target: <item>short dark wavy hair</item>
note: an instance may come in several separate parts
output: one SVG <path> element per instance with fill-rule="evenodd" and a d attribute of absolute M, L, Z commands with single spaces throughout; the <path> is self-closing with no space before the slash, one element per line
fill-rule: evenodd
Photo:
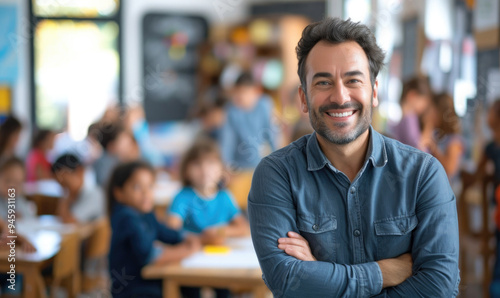
<path fill-rule="evenodd" d="M 305 63 L 308 55 L 312 48 L 320 41 L 325 41 L 334 44 L 350 41 L 355 41 L 362 47 L 368 59 L 370 71 L 370 80 L 373 87 L 377 76 L 384 63 L 385 54 L 381 48 L 377 45 L 375 36 L 367 26 L 360 23 L 353 22 L 349 19 L 345 20 L 338 18 L 326 18 L 324 20 L 310 24 L 303 30 L 301 39 L 299 41 L 296 50 L 298 61 L 298 73 L 303 89 L 306 89 L 306 67 Z"/>

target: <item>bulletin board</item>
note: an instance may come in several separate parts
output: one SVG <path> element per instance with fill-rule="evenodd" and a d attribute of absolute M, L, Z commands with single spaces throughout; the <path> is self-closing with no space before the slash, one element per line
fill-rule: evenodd
<path fill-rule="evenodd" d="M 183 120 L 187 117 L 188 113 L 197 97 L 198 83 L 197 69 L 199 64 L 199 45 L 205 41 L 208 35 L 208 23 L 203 17 L 191 15 L 179 15 L 156 13 L 147 13 L 143 19 L 143 41 L 142 45 L 143 63 L 144 108 L 147 122 L 154 123 Z"/>

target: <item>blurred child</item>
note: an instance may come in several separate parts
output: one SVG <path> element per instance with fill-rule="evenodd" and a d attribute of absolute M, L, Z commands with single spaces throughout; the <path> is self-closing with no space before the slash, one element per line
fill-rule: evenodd
<path fill-rule="evenodd" d="M 111 291 L 113 297 L 162 297 L 162 285 L 160 280 L 144 280 L 141 276 L 141 269 L 149 263 L 161 264 L 178 261 L 199 250 L 201 246 L 198 238 L 190 237 L 183 240 L 180 232 L 169 229 L 157 221 L 153 212 L 153 191 L 155 176 L 153 168 L 147 163 L 136 161 L 119 165 L 112 173 L 106 193 L 108 198 L 108 209 L 110 213 L 112 232 L 112 237 L 109 255 L 109 265 L 111 281 Z M 169 244 L 171 246 L 154 246 L 156 240 Z M 123 282 L 124 275 L 132 277 Z"/>
<path fill-rule="evenodd" d="M 180 165 L 180 174 L 184 187 L 174 199 L 169 212 L 168 225 L 175 229 L 182 229 L 195 233 L 201 233 L 203 243 L 208 244 L 221 244 L 226 237 L 233 237 L 249 235 L 249 227 L 247 222 L 236 205 L 230 193 L 226 190 L 220 188 L 221 181 L 223 176 L 223 165 L 217 145 L 214 141 L 205 138 L 197 141 L 186 153 Z"/>
<path fill-rule="evenodd" d="M 213 140 L 206 138 L 201 138 L 187 151 L 180 165 L 180 174 L 184 187 L 174 199 L 169 212 L 167 223 L 173 229 L 181 229 L 201 235 L 202 244 L 223 244 L 226 237 L 236 237 L 249 235 L 249 226 L 247 220 L 244 218 L 229 192 L 220 188 L 221 181 L 223 176 L 223 165 L 217 145 Z M 230 296 L 230 292 L 225 289 L 215 289 L 216 297 L 221 298 Z"/>
<path fill-rule="evenodd" d="M 5 120 L 0 126 L 0 160 L 8 158 L 14 156 L 15 150 L 22 130 L 22 126 L 21 122 L 14 117 L 9 115 Z"/>
<path fill-rule="evenodd" d="M 403 143 L 422 150 L 426 150 L 422 143 L 422 133 L 419 119 L 431 104 L 432 93 L 428 78 L 424 77 L 414 77 L 404 83 L 400 102 L 403 116 L 399 123 L 390 127 L 390 134 L 397 140 Z"/>
<path fill-rule="evenodd" d="M 457 176 L 464 149 L 463 140 L 461 134 L 461 130 L 460 119 L 455 111 L 453 97 L 443 93 L 433 97 L 431 108 L 427 110 L 424 116 L 425 120 L 433 129 L 433 134 L 431 138 L 422 140 L 422 146 L 426 147 L 429 151 L 443 166 L 450 180 L 454 180 Z"/>
<path fill-rule="evenodd" d="M 103 149 L 101 156 L 96 160 L 93 166 L 95 171 L 97 184 L 103 188 L 105 188 L 111 172 L 116 165 L 122 162 L 134 160 L 138 158 L 137 145 L 134 140 L 132 135 L 120 124 L 113 124 L 109 123 L 107 124 L 100 124 L 99 131 L 94 133 L 95 134 Z"/>
<path fill-rule="evenodd" d="M 487 173 L 487 164 L 492 162 L 494 170 L 493 177 L 494 177 L 495 197 L 497 205 L 495 214 L 497 246 L 496 257 L 497 257 L 494 268 L 493 277 L 490 289 L 490 297 L 500 297 L 500 98 L 493 103 L 488 112 L 487 123 L 492 133 L 492 140 L 486 146 L 483 154 L 479 162 L 477 172 L 474 176 L 477 180 L 485 177 Z"/>
<path fill-rule="evenodd" d="M 46 179 L 52 179 L 53 177 L 51 170 L 51 165 L 47 158 L 48 152 L 52 149 L 54 145 L 55 133 L 50 130 L 40 130 L 34 134 L 32 145 L 32 149 L 29 153 L 26 160 L 27 177 L 27 181 L 31 182 Z"/>
<path fill-rule="evenodd" d="M 77 222 L 82 223 L 88 222 L 98 218 L 105 214 L 105 208 L 104 195 L 101 189 L 95 186 L 93 187 L 85 185 L 84 180 L 84 176 L 85 170 L 83 165 L 78 157 L 72 154 L 64 154 L 57 159 L 52 166 L 52 169 L 57 181 L 64 188 L 66 195 L 60 200 L 57 213 L 63 222 L 68 223 L 73 223 Z"/>
<path fill-rule="evenodd" d="M 221 96 L 215 98 L 212 102 L 208 101 L 203 102 L 198 108 L 196 115 L 200 120 L 201 124 L 202 132 L 211 138 L 216 141 L 220 141 L 222 128 L 226 119 L 226 110 L 225 112 L 226 100 Z"/>
<path fill-rule="evenodd" d="M 262 158 L 267 153 L 264 146 L 269 145 L 271 153 L 277 148 L 275 128 L 272 123 L 273 106 L 272 101 L 268 96 L 263 94 L 262 88 L 253 78 L 251 73 L 244 72 L 236 81 L 235 85 L 231 93 L 232 101 L 227 108 L 227 118 L 225 123 L 222 128 L 220 145 L 222 157 L 227 165 L 242 170 L 252 169 L 256 167 Z"/>
<path fill-rule="evenodd" d="M 15 213 L 16 219 L 27 218 L 34 218 L 36 215 L 36 207 L 32 202 L 28 202 L 26 198 L 23 195 L 23 190 L 25 179 L 25 168 L 23 162 L 19 159 L 15 157 L 10 157 L 0 163 L 0 218 L 4 219 L 8 219 L 8 202 L 9 198 L 15 198 Z"/>

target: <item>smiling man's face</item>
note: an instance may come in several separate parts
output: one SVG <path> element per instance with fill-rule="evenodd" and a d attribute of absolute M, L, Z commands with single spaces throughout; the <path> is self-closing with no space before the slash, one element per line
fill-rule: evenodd
<path fill-rule="evenodd" d="M 310 50 L 305 64 L 306 74 L 306 89 L 299 88 L 303 112 L 309 112 L 311 124 L 318 135 L 331 143 L 341 145 L 350 143 L 368 130 L 372 119 L 372 108 L 378 105 L 377 93 L 378 81 L 372 87 L 370 79 L 369 64 L 366 54 L 358 43 L 351 41 L 336 44 L 320 41 Z"/>

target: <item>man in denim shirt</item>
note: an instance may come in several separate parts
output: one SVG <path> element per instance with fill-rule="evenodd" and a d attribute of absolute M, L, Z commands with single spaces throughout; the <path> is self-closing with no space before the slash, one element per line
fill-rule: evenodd
<path fill-rule="evenodd" d="M 401 297 L 452 297 L 458 294 L 459 275 L 458 264 L 458 228 L 455 197 L 450 187 L 445 171 L 438 161 L 430 155 L 381 135 L 371 127 L 372 109 L 378 105 L 376 76 L 383 65 L 384 55 L 370 30 L 364 25 L 338 19 L 327 19 L 306 27 L 296 49 L 299 62 L 298 73 L 301 81 L 300 94 L 303 111 L 308 113 L 315 132 L 264 158 L 255 171 L 248 204 L 253 242 L 264 274 L 263 278 L 276 297 Z"/>

